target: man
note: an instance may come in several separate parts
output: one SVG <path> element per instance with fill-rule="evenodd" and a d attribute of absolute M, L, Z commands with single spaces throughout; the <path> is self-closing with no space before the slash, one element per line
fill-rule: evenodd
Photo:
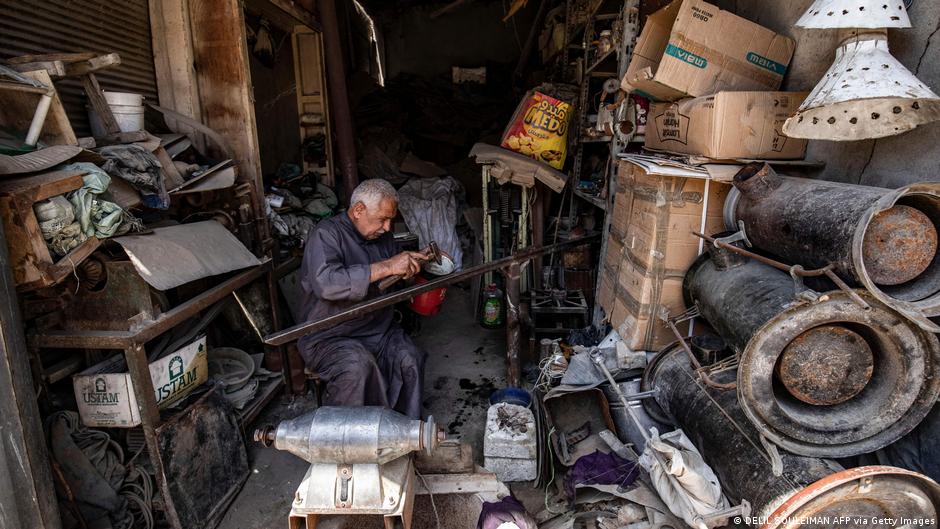
<path fill-rule="evenodd" d="M 304 292 L 303 308 L 307 321 L 315 321 L 334 314 L 378 293 L 377 282 L 389 276 L 400 275 L 408 279 L 420 270 L 421 252 L 398 252 L 390 229 L 397 212 L 398 194 L 386 180 L 372 179 L 362 182 L 353 192 L 347 212 L 320 222 L 308 235 L 301 271 L 301 282 Z M 425 352 L 417 347 L 393 320 L 393 307 L 387 307 L 301 338 L 298 344 L 306 365 L 318 373 L 327 382 L 323 404 L 337 406 L 378 405 L 392 408 L 413 418 L 420 418 Z"/>

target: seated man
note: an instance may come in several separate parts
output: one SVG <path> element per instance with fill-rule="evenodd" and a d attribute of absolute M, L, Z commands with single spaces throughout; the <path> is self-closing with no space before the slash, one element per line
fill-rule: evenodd
<path fill-rule="evenodd" d="M 386 180 L 372 179 L 362 182 L 353 192 L 347 212 L 320 222 L 308 235 L 301 270 L 301 283 L 304 291 L 303 308 L 307 321 L 315 321 L 334 314 L 378 293 L 376 282 L 393 275 L 412 276 L 420 270 L 421 252 L 398 252 L 390 226 L 397 212 L 398 194 Z M 321 375 L 327 384 L 323 404 L 334 406 L 375 405 L 389 407 L 413 418 L 420 418 L 425 352 L 417 347 L 393 320 L 393 307 L 390 306 L 300 338 L 298 345 L 307 367 Z"/>

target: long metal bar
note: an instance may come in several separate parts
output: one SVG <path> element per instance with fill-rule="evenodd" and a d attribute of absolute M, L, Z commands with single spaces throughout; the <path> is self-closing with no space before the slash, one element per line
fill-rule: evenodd
<path fill-rule="evenodd" d="M 592 235 L 541 247 L 531 247 L 504 258 L 479 265 L 445 276 L 434 279 L 426 283 L 417 284 L 387 295 L 363 302 L 331 316 L 312 322 L 306 322 L 266 336 L 264 342 L 269 345 L 282 345 L 296 340 L 310 333 L 325 329 L 408 299 L 419 294 L 449 285 L 490 272 L 508 267 L 515 263 L 521 263 L 535 257 L 550 254 L 564 249 L 581 245 L 596 239 L 600 235 Z"/>

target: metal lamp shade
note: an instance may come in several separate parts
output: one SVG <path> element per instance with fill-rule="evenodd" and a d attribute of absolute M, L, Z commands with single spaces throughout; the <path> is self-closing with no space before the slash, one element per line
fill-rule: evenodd
<path fill-rule="evenodd" d="M 911 24 L 903 0 L 816 0 L 813 4 L 796 23 L 797 27 L 812 29 L 860 28 L 910 28 Z"/>
<path fill-rule="evenodd" d="M 932 121 L 940 120 L 940 98 L 889 53 L 886 29 L 862 34 L 854 34 L 839 46 L 834 63 L 794 116 L 788 119 L 783 127 L 784 135 L 796 138 L 848 141 L 879 138 L 900 134 Z"/>

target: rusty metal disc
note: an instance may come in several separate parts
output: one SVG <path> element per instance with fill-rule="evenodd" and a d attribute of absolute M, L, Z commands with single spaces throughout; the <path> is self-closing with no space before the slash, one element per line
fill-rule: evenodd
<path fill-rule="evenodd" d="M 791 496 L 768 517 L 761 529 L 778 529 L 838 527 L 903 527 L 920 526 L 935 527 L 940 507 L 940 486 L 928 477 L 918 473 L 890 466 L 864 466 L 837 472 L 811 484 Z"/>
<path fill-rule="evenodd" d="M 811 329 L 796 337 L 782 352 L 777 368 L 777 376 L 790 393 L 801 401 L 814 405 L 833 405 L 845 402 L 856 396 L 866 387 L 873 373 L 874 357 L 871 349 L 863 337 L 845 327 L 837 325 L 827 325 Z"/>
<path fill-rule="evenodd" d="M 915 279 L 927 269 L 936 255 L 938 242 L 937 230 L 929 217 L 917 209 L 904 205 L 897 205 L 880 212 L 873 217 L 865 233 L 863 244 L 863 258 L 866 270 L 873 282 L 882 285 L 899 285 Z"/>
<path fill-rule="evenodd" d="M 873 452 L 895 441 L 912 430 L 928 413 L 940 394 L 940 342 L 934 334 L 926 332 L 878 301 L 864 289 L 854 291 L 871 307 L 867 310 L 860 307 L 842 291 L 827 292 L 825 301 L 793 305 L 764 324 L 751 338 L 741 355 L 737 375 L 737 392 L 742 411 L 763 436 L 790 452 L 809 457 L 847 457 Z M 874 355 L 873 375 L 863 389 L 846 401 L 833 405 L 814 405 L 796 397 L 779 380 L 777 370 L 781 355 L 794 339 L 806 332 L 823 326 L 842 326 L 863 337 Z"/>

